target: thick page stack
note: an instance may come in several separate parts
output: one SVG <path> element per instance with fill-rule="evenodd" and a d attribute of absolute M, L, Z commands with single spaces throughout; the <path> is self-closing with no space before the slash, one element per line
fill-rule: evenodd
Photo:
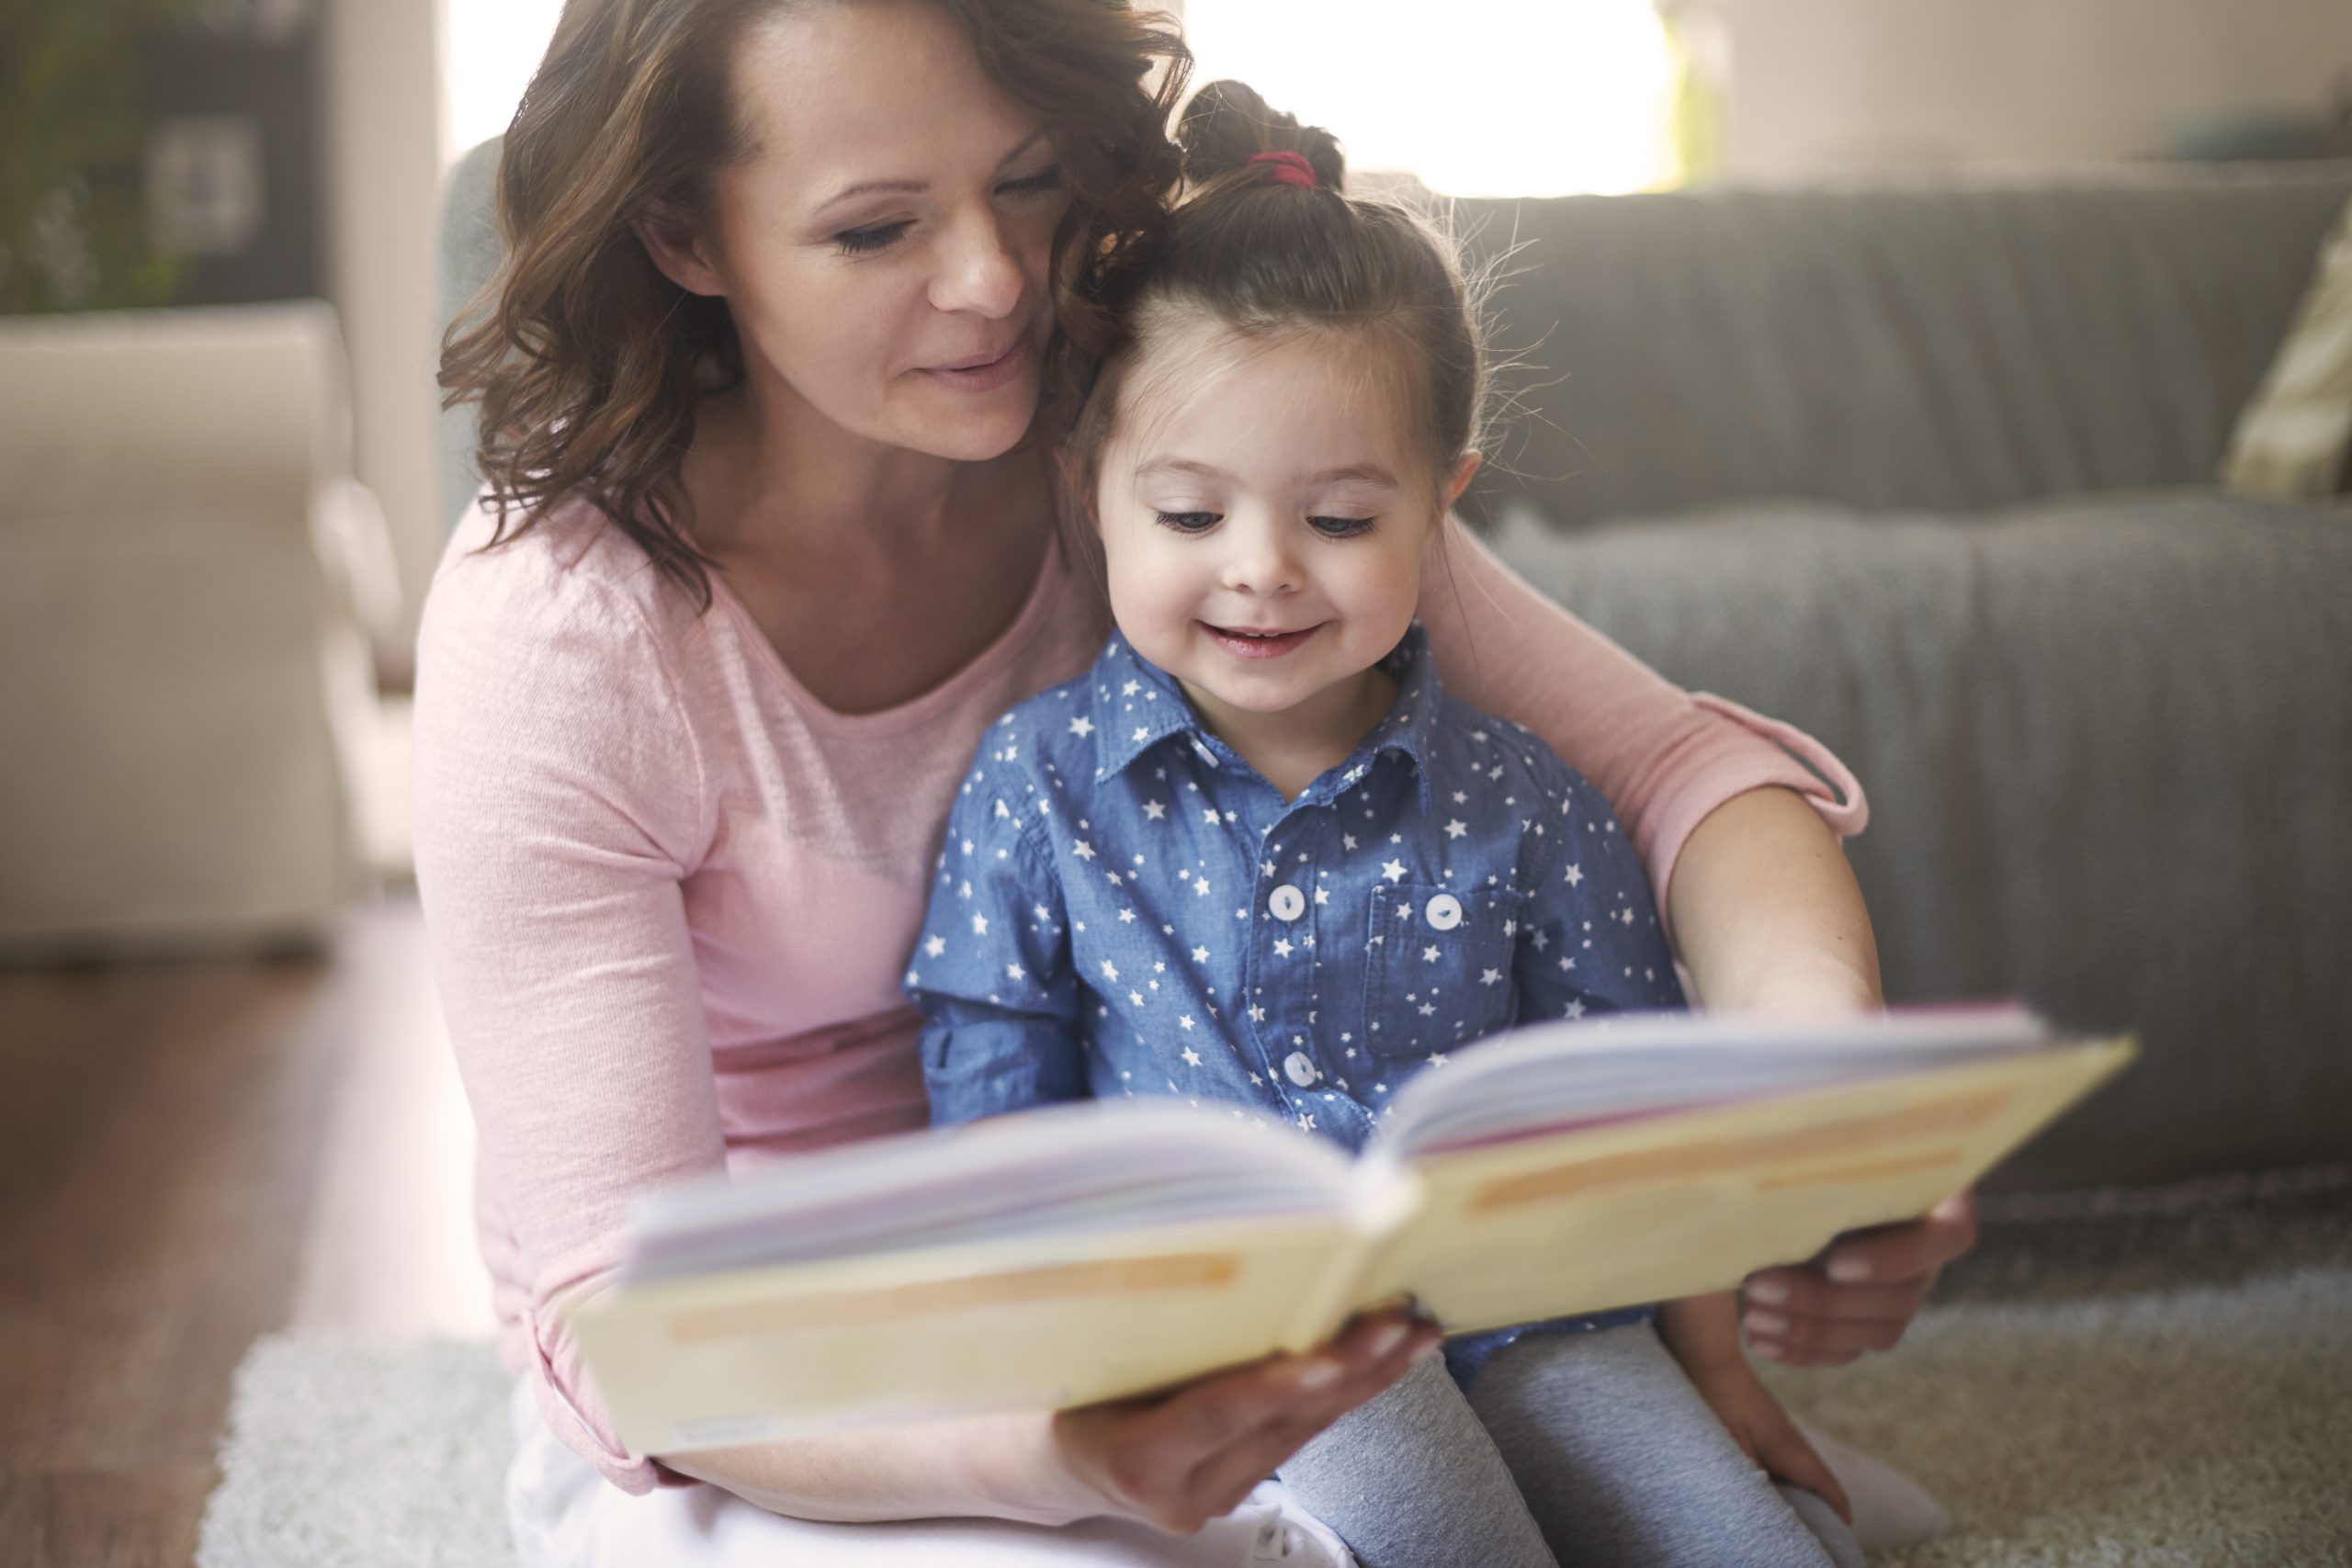
<path fill-rule="evenodd" d="M 1727 1289 L 1755 1268 L 1809 1258 L 1840 1231 L 1914 1216 L 1970 1182 L 2130 1059 L 2131 1041 L 2062 1039 L 2021 1010 L 1936 1010 L 1808 1025 L 1667 1014 L 1529 1029 L 1486 1042 L 1413 1080 L 1362 1158 L 1230 1106 L 1162 1100 L 1072 1106 L 812 1156 L 755 1175 L 653 1194 L 639 1206 L 621 1281 L 568 1314 L 625 1439 L 642 1452 L 673 1452 L 856 1425 L 1059 1406 L 1131 1393 L 1329 1337 L 1353 1312 L 1407 1292 L 1458 1332 Z"/>

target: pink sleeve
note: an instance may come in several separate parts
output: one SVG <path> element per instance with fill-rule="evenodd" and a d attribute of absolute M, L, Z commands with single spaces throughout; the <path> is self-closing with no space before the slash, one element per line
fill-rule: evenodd
<path fill-rule="evenodd" d="M 639 1190 L 722 1168 L 724 1156 L 711 1058 L 679 882 L 706 836 L 698 761 L 656 642 L 636 609 L 601 585 L 564 575 L 529 545 L 452 558 L 429 597 L 421 637 L 415 706 L 413 793 L 417 874 L 440 998 L 477 1127 L 481 1182 L 513 1234 L 528 1362 L 549 1428 L 628 1492 L 694 1483 L 625 1449 L 557 1308 L 612 1275 L 628 1201 Z"/>
<path fill-rule="evenodd" d="M 1424 583 L 1420 609 L 1447 689 L 1474 705 L 1528 727 L 1611 801 L 1647 869 L 1664 919 L 1673 868 L 1685 840 L 1708 813 L 1736 795 L 1763 785 L 1782 785 L 1801 793 L 1841 838 L 1862 830 L 1868 807 L 1859 783 L 1836 757 L 1812 737 L 1716 696 L 1684 692 L 1530 586 L 1455 519 L 1449 518 L 1446 549 L 1450 570 L 1436 570 Z"/>

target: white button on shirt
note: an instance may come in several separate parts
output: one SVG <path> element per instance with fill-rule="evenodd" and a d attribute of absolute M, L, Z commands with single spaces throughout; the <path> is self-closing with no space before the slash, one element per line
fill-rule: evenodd
<path fill-rule="evenodd" d="M 1293 1051 L 1286 1058 L 1284 1064 L 1285 1072 L 1295 1085 L 1303 1088 L 1310 1086 L 1317 1080 L 1317 1071 L 1311 1058 L 1303 1052 Z"/>
<path fill-rule="evenodd" d="M 1286 922 L 1296 920 L 1306 911 L 1306 900 L 1301 890 L 1295 886 L 1286 884 L 1274 889 L 1269 899 L 1269 910 L 1278 919 Z"/>
<path fill-rule="evenodd" d="M 1440 894 L 1430 898 L 1425 908 L 1425 916 L 1431 928 L 1442 931 L 1453 930 L 1461 924 L 1464 912 L 1462 903 L 1452 894 Z"/>

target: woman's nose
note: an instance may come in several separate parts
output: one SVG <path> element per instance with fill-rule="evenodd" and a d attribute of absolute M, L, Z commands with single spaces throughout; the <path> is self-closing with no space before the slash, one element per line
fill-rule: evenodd
<path fill-rule="evenodd" d="M 1022 298 L 1026 281 L 1021 259 L 1008 243 L 1008 237 L 992 213 L 966 221 L 952 235 L 932 288 L 932 303 L 942 311 L 968 311 L 992 320 L 1011 315 Z"/>

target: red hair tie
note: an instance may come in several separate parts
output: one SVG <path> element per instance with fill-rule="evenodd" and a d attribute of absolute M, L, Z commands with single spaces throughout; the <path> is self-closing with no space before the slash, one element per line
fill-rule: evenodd
<path fill-rule="evenodd" d="M 1293 151 L 1261 152 L 1249 160 L 1250 165 L 1266 164 L 1271 166 L 1272 182 L 1316 189 L 1318 183 L 1312 165 L 1305 156 Z"/>

